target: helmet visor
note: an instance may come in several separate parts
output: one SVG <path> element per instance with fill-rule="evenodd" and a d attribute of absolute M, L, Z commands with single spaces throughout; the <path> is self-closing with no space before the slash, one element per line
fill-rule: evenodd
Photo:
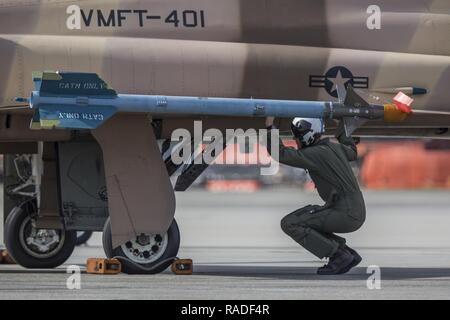
<path fill-rule="evenodd" d="M 299 122 L 291 125 L 291 129 L 293 133 L 293 135 L 297 138 L 301 138 L 307 133 L 311 131 L 312 131 L 311 128 L 312 126 L 310 122 L 303 120 L 302 120 Z"/>

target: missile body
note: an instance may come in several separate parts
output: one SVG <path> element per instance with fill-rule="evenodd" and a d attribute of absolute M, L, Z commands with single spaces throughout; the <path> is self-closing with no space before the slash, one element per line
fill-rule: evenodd
<path fill-rule="evenodd" d="M 34 79 L 36 90 L 32 92 L 29 102 L 30 107 L 35 110 L 32 125 L 33 129 L 50 129 L 54 128 L 71 129 L 95 129 L 116 113 L 144 113 L 159 116 L 169 115 L 190 116 L 269 117 L 270 116 L 284 118 L 300 117 L 330 119 L 358 118 L 367 119 L 381 119 L 386 116 L 386 106 L 369 104 L 352 91 L 351 96 L 357 99 L 347 99 L 343 102 L 307 101 L 256 99 L 219 98 L 178 96 L 142 95 L 118 94 L 112 89 L 96 74 L 74 73 L 52 73 L 42 74 Z"/>

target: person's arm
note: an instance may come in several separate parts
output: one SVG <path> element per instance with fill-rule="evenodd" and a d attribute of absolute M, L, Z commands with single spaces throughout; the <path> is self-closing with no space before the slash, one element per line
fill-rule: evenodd
<path fill-rule="evenodd" d="M 341 120 L 337 130 L 336 137 L 340 144 L 346 156 L 349 161 L 353 161 L 357 160 L 357 148 L 354 139 L 351 137 L 347 137 L 346 132 L 345 134 L 344 122 Z"/>
<path fill-rule="evenodd" d="M 283 164 L 296 167 L 313 170 L 315 166 L 313 162 L 306 157 L 304 151 L 289 147 L 284 146 L 283 141 L 278 137 L 279 143 L 279 158 L 274 157 L 274 159 Z M 267 118 L 266 122 L 267 136 L 267 148 L 268 152 L 272 157 L 272 147 L 271 143 L 272 141 L 273 129 L 277 129 L 276 128 L 273 123 L 273 118 Z"/>

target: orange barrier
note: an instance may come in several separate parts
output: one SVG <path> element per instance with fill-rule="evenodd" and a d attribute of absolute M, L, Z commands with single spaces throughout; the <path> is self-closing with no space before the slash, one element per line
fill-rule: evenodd
<path fill-rule="evenodd" d="M 403 143 L 390 143 L 373 146 L 366 156 L 361 171 L 361 179 L 365 187 L 375 189 L 409 189 L 432 188 L 450 188 L 450 151 L 446 150 L 425 150 L 423 143 L 409 142 Z"/>
<path fill-rule="evenodd" d="M 213 192 L 249 192 L 249 193 L 257 191 L 260 189 L 260 183 L 256 180 L 209 180 L 206 187 L 208 191 Z"/>

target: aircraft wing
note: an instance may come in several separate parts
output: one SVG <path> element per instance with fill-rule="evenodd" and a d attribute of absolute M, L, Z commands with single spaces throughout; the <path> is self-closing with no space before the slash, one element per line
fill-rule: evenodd
<path fill-rule="evenodd" d="M 28 104 L 24 105 L 6 106 L 0 106 L 0 113 L 32 113 L 32 111 L 30 108 Z"/>

